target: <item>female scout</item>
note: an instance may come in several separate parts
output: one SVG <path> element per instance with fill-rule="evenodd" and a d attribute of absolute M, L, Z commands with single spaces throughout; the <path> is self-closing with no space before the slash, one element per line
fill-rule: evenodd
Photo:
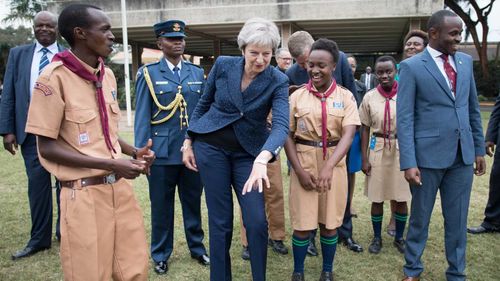
<path fill-rule="evenodd" d="M 307 250 L 309 233 L 320 226 L 323 266 L 320 281 L 333 280 L 332 268 L 338 238 L 336 230 L 342 223 L 347 197 L 347 175 L 345 157 L 353 138 L 356 128 L 360 123 L 355 99 L 351 92 L 337 85 L 331 74 L 334 70 L 339 57 L 338 47 L 335 42 L 325 39 L 320 39 L 312 45 L 307 65 L 308 72 L 310 79 L 306 85 L 294 92 L 290 98 L 290 133 L 285 145 L 285 150 L 293 168 L 290 181 L 289 207 L 292 225 L 294 231 L 292 240 L 294 259 L 294 272 L 292 276 L 293 281 L 304 280 L 304 261 Z"/>
<path fill-rule="evenodd" d="M 395 216 L 396 224 L 396 231 L 394 245 L 400 253 L 404 253 L 405 244 L 403 234 L 407 218 L 407 208 L 406 201 L 410 200 L 410 190 L 402 172 L 399 168 L 399 150 L 397 142 L 396 125 L 396 98 L 398 85 L 395 80 L 396 70 L 396 61 L 390 56 L 383 56 L 377 59 L 375 66 L 375 72 L 380 84 L 374 89 L 366 94 L 360 108 L 360 117 L 362 125 L 362 170 L 366 174 L 365 187 L 365 195 L 372 201 L 371 212 L 372 223 L 374 232 L 374 237 L 368 251 L 376 254 L 380 252 L 382 245 L 381 230 L 383 214 L 383 203 L 387 200 L 396 200 Z M 372 132 L 372 136 L 369 142 L 370 129 Z"/>

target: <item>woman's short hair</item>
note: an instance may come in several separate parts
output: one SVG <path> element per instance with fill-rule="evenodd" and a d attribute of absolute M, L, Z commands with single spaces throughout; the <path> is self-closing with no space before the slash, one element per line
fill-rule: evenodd
<path fill-rule="evenodd" d="M 267 46 L 271 47 L 273 51 L 277 49 L 280 43 L 281 39 L 278 28 L 274 22 L 261 18 L 252 18 L 247 20 L 242 28 L 239 33 L 237 39 L 238 46 L 240 50 L 244 50 L 247 45 L 252 44 L 263 46 Z"/>
<path fill-rule="evenodd" d="M 328 52 L 332 55 L 333 61 L 336 64 L 338 62 L 339 56 L 339 50 L 337 45 L 334 41 L 324 38 L 320 38 L 312 44 L 311 48 L 311 52 L 315 50 L 323 50 Z"/>
<path fill-rule="evenodd" d="M 309 51 L 310 48 L 314 41 L 313 37 L 307 32 L 305 31 L 297 31 L 292 34 L 289 38 L 288 43 L 289 52 L 291 53 L 292 57 L 296 58 L 302 55 L 307 51 Z"/>
<path fill-rule="evenodd" d="M 425 32 L 421 30 L 412 30 L 405 36 L 403 44 L 407 44 L 405 43 L 412 37 L 418 37 L 422 38 L 424 45 L 425 48 L 428 44 L 429 39 L 428 38 L 428 34 Z"/>

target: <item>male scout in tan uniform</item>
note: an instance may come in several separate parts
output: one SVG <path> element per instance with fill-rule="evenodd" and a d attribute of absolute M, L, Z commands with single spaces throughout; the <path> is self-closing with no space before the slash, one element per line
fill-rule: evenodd
<path fill-rule="evenodd" d="M 126 179 L 132 179 L 147 171 L 155 155 L 150 149 L 152 143 L 138 150 L 118 137 L 119 110 L 116 93 L 116 81 L 112 71 L 104 67 L 103 58 L 111 54 L 114 36 L 111 32 L 110 19 L 97 7 L 83 4 L 69 5 L 61 12 L 58 24 L 60 33 L 71 46 L 71 51 L 66 51 L 55 56 L 53 62 L 43 71 L 35 85 L 26 128 L 27 132 L 37 135 L 40 160 L 43 166 L 60 180 L 63 188 L 61 192 L 61 261 L 65 280 L 143 280 L 147 280 L 148 256 L 143 218 L 130 184 Z M 137 159 L 121 159 L 122 152 Z"/>

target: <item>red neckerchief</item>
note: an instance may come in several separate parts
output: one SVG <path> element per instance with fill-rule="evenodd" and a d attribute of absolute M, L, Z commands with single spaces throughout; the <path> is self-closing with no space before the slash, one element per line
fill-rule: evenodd
<path fill-rule="evenodd" d="M 318 92 L 314 87 L 312 83 L 312 80 L 309 80 L 308 84 L 306 85 L 306 89 L 321 100 L 322 110 L 322 139 L 323 157 L 324 161 L 326 159 L 327 151 L 327 115 L 326 100 L 335 90 L 337 85 L 335 80 L 336 79 L 332 78 L 332 82 L 328 89 L 323 93 Z"/>
<path fill-rule="evenodd" d="M 93 74 L 89 72 L 75 56 L 68 50 L 55 54 L 53 61 L 61 61 L 64 66 L 83 79 L 94 82 L 96 89 L 96 94 L 99 110 L 102 128 L 103 133 L 106 145 L 110 151 L 116 152 L 112 145 L 109 130 L 108 117 L 106 105 L 104 98 L 102 87 L 102 83 L 105 72 L 104 62 L 101 57 L 97 58 L 101 67 L 98 73 L 98 76 Z"/>
<path fill-rule="evenodd" d="M 381 96 L 385 98 L 385 102 L 384 117 L 383 125 L 384 143 L 384 148 L 386 144 L 386 139 L 388 140 L 389 144 L 389 148 L 391 148 L 390 134 L 391 132 L 391 125 L 390 104 L 390 99 L 392 99 L 397 93 L 398 88 L 398 84 L 395 80 L 394 83 L 390 92 L 386 92 L 386 90 L 380 84 L 376 87 Z"/>

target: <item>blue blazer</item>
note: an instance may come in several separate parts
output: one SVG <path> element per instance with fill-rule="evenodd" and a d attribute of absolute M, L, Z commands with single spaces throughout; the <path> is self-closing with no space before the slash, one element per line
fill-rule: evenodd
<path fill-rule="evenodd" d="M 13 133 L 16 137 L 18 144 L 22 144 L 26 137 L 25 129 L 30 100 L 30 85 L 31 67 L 36 44 L 29 44 L 21 46 L 15 47 L 10 50 L 4 80 L 4 85 L 0 110 L 0 135 Z M 64 50 L 63 46 L 58 46 L 60 51 Z"/>
<path fill-rule="evenodd" d="M 492 111 L 488 125 L 487 131 L 486 134 L 486 140 L 495 143 L 497 146 L 500 145 L 500 132 L 499 134 L 500 126 L 500 95 L 499 95 L 496 100 L 493 111 Z"/>
<path fill-rule="evenodd" d="M 397 117 L 398 139 L 400 151 L 400 170 L 416 167 L 439 169 L 450 167 L 454 162 L 459 148 L 461 152 L 463 161 L 467 165 L 473 164 L 476 156 L 481 156 L 485 155 L 484 141 L 479 106 L 473 73 L 472 60 L 469 55 L 458 52 L 453 56 L 457 70 L 456 99 L 453 95 L 445 79 L 428 51 L 426 50 L 400 63 L 399 84 L 397 103 Z"/>
<path fill-rule="evenodd" d="M 263 150 L 269 151 L 277 156 L 288 135 L 289 125 L 288 78 L 274 67 L 269 66 L 255 78 L 242 94 L 241 89 L 241 81 L 245 62 L 243 57 L 231 57 L 221 56 L 216 61 L 208 77 L 204 92 L 192 115 L 188 134 L 193 137 L 197 134 L 210 133 L 232 124 L 236 136 L 240 144 L 247 152 L 255 157 Z M 266 119 L 271 109 L 273 114 L 271 131 L 269 132 L 266 126 Z"/>
<path fill-rule="evenodd" d="M 180 112 L 179 108 L 175 113 L 168 121 L 156 125 L 151 124 L 151 120 L 160 120 L 167 116 L 171 111 L 163 111 L 157 116 L 153 118 L 158 109 L 156 105 L 153 101 L 143 73 L 144 67 L 137 72 L 136 91 L 136 109 L 134 126 L 135 144 L 136 147 L 143 147 L 150 137 L 153 141 L 153 145 L 152 150 L 155 151 L 156 158 L 154 165 L 182 165 L 182 154 L 180 150 L 186 134 L 187 126 L 183 126 L 182 131 L 180 124 Z M 204 82 L 204 71 L 199 67 L 188 62 L 182 62 L 180 74 L 180 84 L 163 57 L 160 61 L 146 65 L 152 81 L 156 97 L 161 105 L 166 106 L 173 101 L 178 91 L 178 86 L 182 86 L 181 92 L 187 104 L 187 113 L 189 117 L 196 106 L 203 91 Z"/>

